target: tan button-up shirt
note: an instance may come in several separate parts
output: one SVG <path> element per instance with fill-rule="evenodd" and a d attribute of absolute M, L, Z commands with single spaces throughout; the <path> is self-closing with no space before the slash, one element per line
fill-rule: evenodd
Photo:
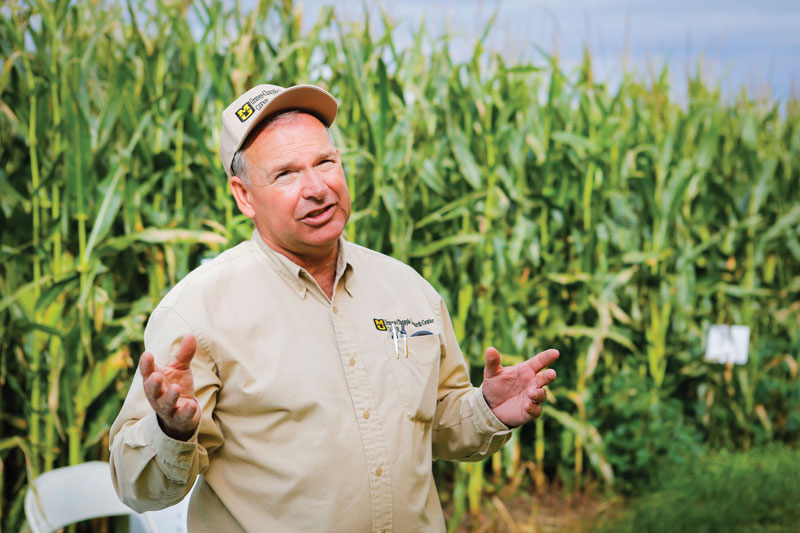
<path fill-rule="evenodd" d="M 154 354 L 158 365 L 166 364 L 184 334 L 195 334 L 198 348 L 191 367 L 202 418 L 197 433 L 186 443 L 165 436 L 145 397 L 138 372 L 110 434 L 112 478 L 123 501 L 138 511 L 159 509 L 180 501 L 200 475 L 190 502 L 189 531 L 411 531 L 444 530 L 444 521 L 432 474 L 432 458 L 477 460 L 497 450 L 511 433 L 492 413 L 478 388 L 472 388 L 445 304 L 435 290 L 411 268 L 387 256 L 341 240 L 333 296 L 330 300 L 306 271 L 267 246 L 255 231 L 252 239 L 231 249 L 189 274 L 165 297 L 153 313 L 145 332 L 145 348 Z"/>

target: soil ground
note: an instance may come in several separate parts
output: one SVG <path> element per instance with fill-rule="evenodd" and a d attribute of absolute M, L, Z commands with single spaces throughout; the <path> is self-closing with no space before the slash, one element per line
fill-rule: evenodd
<path fill-rule="evenodd" d="M 602 518 L 605 519 L 622 509 L 622 502 L 617 498 L 600 498 L 585 494 L 566 494 L 559 488 L 553 487 L 539 495 L 523 493 L 518 493 L 511 498 L 503 499 L 497 495 L 486 495 L 483 507 L 479 515 L 465 514 L 457 531 L 461 533 L 469 532 L 492 533 L 508 532 L 513 533 L 546 533 L 565 532 L 582 533 L 590 531 Z M 452 503 L 445 503 L 443 508 L 448 524 L 452 511 Z"/>

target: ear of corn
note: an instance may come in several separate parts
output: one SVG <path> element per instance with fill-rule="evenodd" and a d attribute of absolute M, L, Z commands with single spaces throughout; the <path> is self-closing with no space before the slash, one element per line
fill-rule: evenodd
<path fill-rule="evenodd" d="M 234 96 L 255 83 L 316 83 L 328 88 L 342 104 L 335 128 L 355 206 L 347 237 L 413 264 L 444 294 L 477 382 L 486 344 L 496 345 L 509 365 L 550 346 L 560 349 L 559 376 L 541 420 L 520 434 L 494 466 L 436 467 L 442 478 L 455 478 L 453 530 L 466 512 L 476 512 L 484 492 L 508 483 L 527 460 L 537 489 L 555 474 L 564 486 L 582 488 L 596 479 L 625 490 L 648 472 L 648 459 L 670 451 L 659 439 L 668 433 L 713 447 L 745 448 L 774 439 L 797 444 L 800 429 L 797 372 L 800 337 L 800 131 L 796 101 L 783 105 L 741 97 L 725 103 L 715 85 L 690 77 L 686 104 L 671 98 L 666 73 L 645 82 L 626 76 L 616 88 L 594 82 L 589 55 L 577 72 L 563 72 L 554 56 L 537 65 L 511 64 L 478 41 L 468 62 L 454 61 L 444 41 L 418 31 L 410 47 L 400 48 L 387 20 L 382 28 L 346 24 L 325 9 L 312 29 L 301 35 L 301 13 L 292 3 L 263 1 L 246 14 L 218 0 L 189 3 L 135 1 L 101 11 L 93 1 L 13 2 L 0 9 L 0 136 L 0 347 L 0 456 L 3 468 L 0 521 L 19 526 L 26 475 L 105 455 L 107 429 L 120 406 L 140 350 L 145 320 L 161 296 L 201 260 L 249 236 L 249 221 L 236 213 L 216 155 L 219 113 Z M 702 363 L 704 330 L 710 323 L 742 323 L 752 327 L 749 364 L 724 369 Z M 668 414 L 676 430 L 659 426 Z"/>

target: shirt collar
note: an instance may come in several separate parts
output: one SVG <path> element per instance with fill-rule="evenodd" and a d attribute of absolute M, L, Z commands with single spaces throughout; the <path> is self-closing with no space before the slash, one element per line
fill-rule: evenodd
<path fill-rule="evenodd" d="M 312 276 L 304 269 L 282 254 L 265 243 L 255 228 L 251 240 L 269 264 L 284 281 L 301 299 L 305 297 L 308 290 L 308 283 L 315 283 Z M 352 259 L 353 255 L 352 251 L 348 251 L 350 244 L 340 235 L 336 266 L 336 272 L 335 276 L 336 284 L 342 279 L 345 291 L 352 297 L 351 286 L 351 280 L 353 269 Z"/>
<path fill-rule="evenodd" d="M 349 296 L 353 297 L 352 286 L 352 277 L 354 269 L 352 246 L 343 236 L 339 236 L 339 243 L 336 270 L 336 286 L 342 279 L 343 287 Z"/>

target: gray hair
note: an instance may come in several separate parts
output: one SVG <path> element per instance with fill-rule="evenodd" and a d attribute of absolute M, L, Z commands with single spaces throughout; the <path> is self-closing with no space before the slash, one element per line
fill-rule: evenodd
<path fill-rule="evenodd" d="M 231 165 L 231 175 L 239 177 L 245 185 L 249 186 L 251 182 L 250 168 L 244 155 L 244 151 L 253 141 L 267 126 L 276 122 L 282 122 L 291 120 L 299 114 L 310 114 L 300 110 L 289 110 L 270 117 L 260 123 L 251 131 L 238 151 L 234 154 Z M 335 147 L 335 142 L 330 128 L 326 126 L 325 129 L 331 145 Z"/>

